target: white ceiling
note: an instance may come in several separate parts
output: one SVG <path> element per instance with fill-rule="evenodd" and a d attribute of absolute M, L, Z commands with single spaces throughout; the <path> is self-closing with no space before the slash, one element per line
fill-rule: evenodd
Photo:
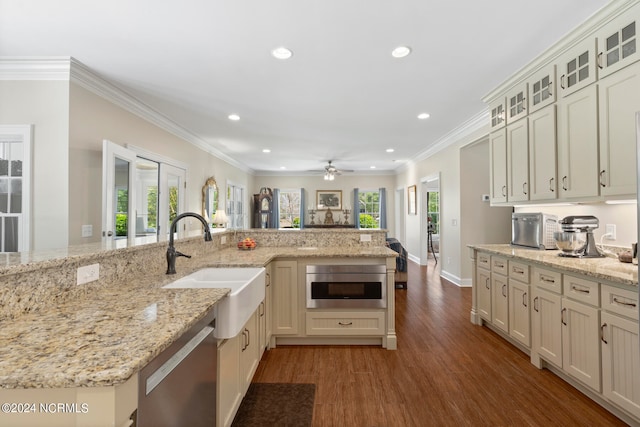
<path fill-rule="evenodd" d="M 456 1 L 412 0 L 121 0 L 99 1 L 75 0 L 0 0 L 0 56 L 71 56 L 195 134 L 218 150 L 255 172 L 283 174 L 322 168 L 329 159 L 339 168 L 367 171 L 390 172 L 422 153 L 450 131 L 486 110 L 482 97 L 608 2 L 604 0 L 460 0 Z M 283 45 L 293 50 L 294 56 L 285 62 L 270 57 L 270 50 Z M 390 51 L 398 45 L 410 46 L 413 54 L 403 59 L 391 58 Z M 237 123 L 226 119 L 231 112 L 241 116 Z M 421 112 L 431 113 L 427 121 L 415 118 Z"/>

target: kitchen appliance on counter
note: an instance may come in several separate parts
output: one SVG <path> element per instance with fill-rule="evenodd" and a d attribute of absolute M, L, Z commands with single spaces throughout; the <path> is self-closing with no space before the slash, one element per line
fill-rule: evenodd
<path fill-rule="evenodd" d="M 595 258 L 604 256 L 596 246 L 593 234 L 593 230 L 599 228 L 599 220 L 593 216 L 568 216 L 559 221 L 560 226 L 562 231 L 558 231 L 553 234 L 557 245 L 562 251 L 559 256 L 576 257 Z"/>
<path fill-rule="evenodd" d="M 556 249 L 556 244 L 554 238 L 554 232 L 558 230 L 557 216 L 543 213 L 512 213 L 512 236 L 511 245 L 529 247 L 544 250 L 551 250 Z"/>

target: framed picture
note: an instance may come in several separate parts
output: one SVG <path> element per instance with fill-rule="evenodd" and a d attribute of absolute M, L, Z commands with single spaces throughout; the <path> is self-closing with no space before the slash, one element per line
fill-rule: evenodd
<path fill-rule="evenodd" d="M 338 210 L 342 210 L 342 190 L 317 190 L 317 210 L 329 209 Z"/>
<path fill-rule="evenodd" d="M 417 208 L 416 189 L 416 185 L 413 185 L 408 187 L 408 214 L 411 215 L 416 215 L 417 213 Z"/>

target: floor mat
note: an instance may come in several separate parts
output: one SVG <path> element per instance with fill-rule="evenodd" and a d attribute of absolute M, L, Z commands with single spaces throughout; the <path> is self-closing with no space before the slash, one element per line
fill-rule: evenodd
<path fill-rule="evenodd" d="M 249 388 L 242 402 L 232 425 L 234 427 L 271 426 L 285 426 L 289 427 L 306 426 L 311 426 L 312 421 L 315 391 L 315 384 L 266 383 L 252 383 Z"/>

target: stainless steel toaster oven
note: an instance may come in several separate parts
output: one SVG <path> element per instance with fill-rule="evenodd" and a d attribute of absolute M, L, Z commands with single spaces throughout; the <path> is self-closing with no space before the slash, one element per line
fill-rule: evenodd
<path fill-rule="evenodd" d="M 511 244 L 517 246 L 529 247 L 544 250 L 552 250 L 557 248 L 554 237 L 554 232 L 558 230 L 558 220 L 557 216 L 543 213 L 512 213 L 512 237 Z"/>

